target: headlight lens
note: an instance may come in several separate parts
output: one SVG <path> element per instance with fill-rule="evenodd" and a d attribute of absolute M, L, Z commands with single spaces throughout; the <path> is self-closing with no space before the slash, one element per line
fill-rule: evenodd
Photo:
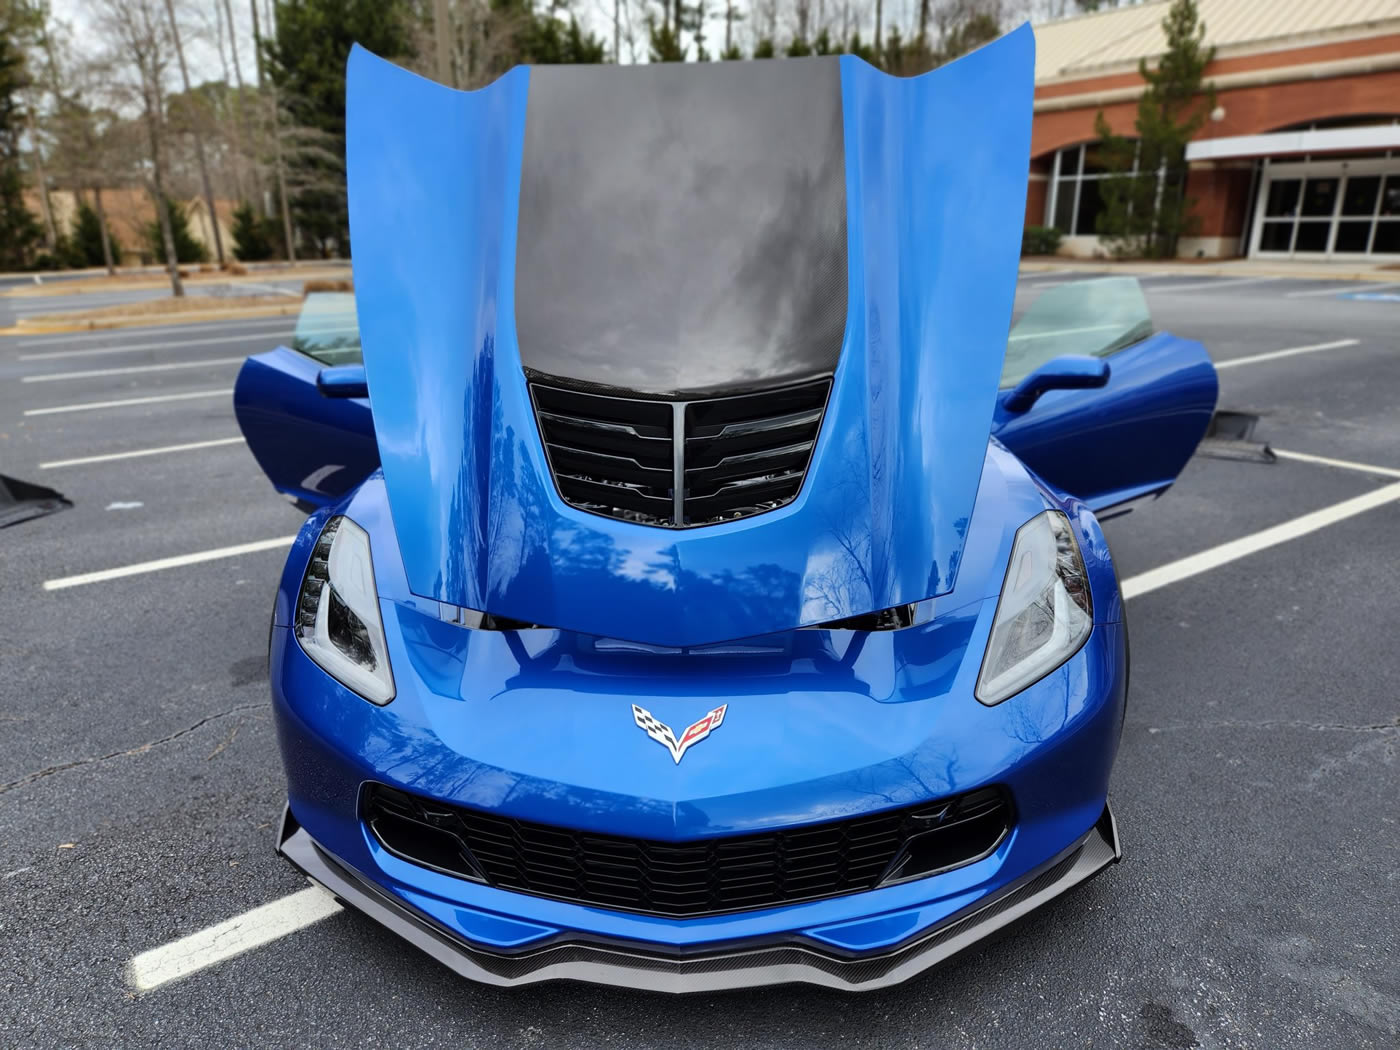
<path fill-rule="evenodd" d="M 379 607 L 368 534 L 351 520 L 341 515 L 328 520 L 313 551 L 298 598 L 295 621 L 295 633 L 305 653 L 335 679 L 372 703 L 384 705 L 394 698 L 395 689 Z"/>
<path fill-rule="evenodd" d="M 1007 573 L 975 691 L 978 700 L 987 705 L 998 704 L 1060 666 L 1081 647 L 1093 627 L 1092 603 L 1086 569 L 1067 517 L 1059 511 L 1047 511 L 1021 526 L 1016 533 Z"/>

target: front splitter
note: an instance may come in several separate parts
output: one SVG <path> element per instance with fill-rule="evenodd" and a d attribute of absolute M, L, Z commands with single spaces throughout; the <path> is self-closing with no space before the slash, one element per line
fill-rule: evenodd
<path fill-rule="evenodd" d="M 859 955 L 836 956 L 797 939 L 773 940 L 724 949 L 669 953 L 652 945 L 564 938 L 511 953 L 483 949 L 459 939 L 364 878 L 319 846 L 286 809 L 277 850 L 310 879 L 466 978 L 497 986 L 514 986 L 553 980 L 573 980 L 669 993 L 700 993 L 792 983 L 812 984 L 848 991 L 874 990 L 903 982 L 1003 928 L 1102 871 L 1122 857 L 1115 824 L 1108 806 L 1088 834 L 1058 857 L 990 898 L 954 915 L 896 947 Z"/>

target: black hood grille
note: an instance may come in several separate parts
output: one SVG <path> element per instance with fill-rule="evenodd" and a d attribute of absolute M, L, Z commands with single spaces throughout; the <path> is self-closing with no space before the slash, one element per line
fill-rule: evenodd
<path fill-rule="evenodd" d="M 787 504 L 798 495 L 809 464 L 828 397 L 829 379 L 800 385 L 712 399 L 673 402 L 597 394 L 532 383 L 531 392 L 542 437 L 558 491 L 566 503 L 589 513 L 663 527 L 692 527 L 752 516 Z"/>

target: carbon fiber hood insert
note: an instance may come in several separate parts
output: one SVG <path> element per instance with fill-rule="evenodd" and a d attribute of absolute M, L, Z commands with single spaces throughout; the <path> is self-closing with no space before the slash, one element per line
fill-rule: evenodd
<path fill-rule="evenodd" d="M 748 391 L 831 375 L 839 356 L 847 319 L 848 259 L 840 63 L 835 57 L 727 64 L 722 77 L 706 66 L 667 64 L 633 67 L 535 67 L 531 72 L 522 160 L 514 308 L 521 361 L 528 373 L 578 387 L 665 397 L 690 397 Z"/>

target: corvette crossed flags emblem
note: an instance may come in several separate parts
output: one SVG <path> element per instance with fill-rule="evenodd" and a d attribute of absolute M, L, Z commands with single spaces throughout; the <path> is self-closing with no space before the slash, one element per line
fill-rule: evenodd
<path fill-rule="evenodd" d="M 687 727 L 678 739 L 672 729 L 639 705 L 633 704 L 632 709 L 636 725 L 645 731 L 649 737 L 665 746 L 677 765 L 689 748 L 705 738 L 722 723 L 727 708 L 726 704 L 710 711 L 702 718 Z"/>

